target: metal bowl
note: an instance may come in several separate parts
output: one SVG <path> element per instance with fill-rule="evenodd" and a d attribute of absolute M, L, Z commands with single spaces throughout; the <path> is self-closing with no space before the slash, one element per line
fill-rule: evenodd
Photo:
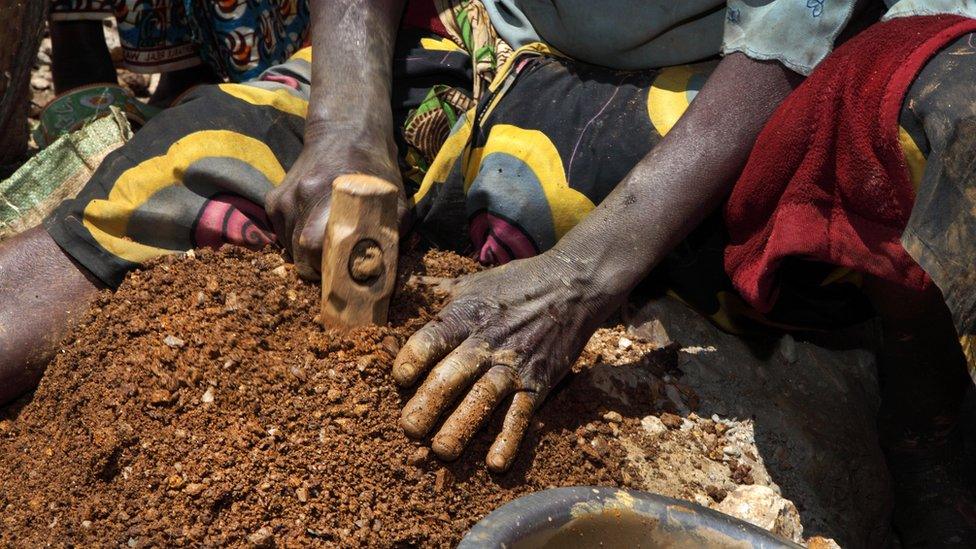
<path fill-rule="evenodd" d="M 459 549 L 494 547 L 518 549 L 561 549 L 601 547 L 646 548 L 722 547 L 739 548 L 796 548 L 801 547 L 767 531 L 733 517 L 699 505 L 650 493 L 621 489 L 585 486 L 550 489 L 530 494 L 512 501 L 497 509 L 475 525 L 460 542 Z"/>

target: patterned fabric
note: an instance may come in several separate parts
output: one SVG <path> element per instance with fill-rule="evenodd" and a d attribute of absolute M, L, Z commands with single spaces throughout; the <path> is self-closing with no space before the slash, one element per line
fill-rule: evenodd
<path fill-rule="evenodd" d="M 539 43 L 525 47 L 496 68 L 496 76 L 473 109 L 464 110 L 473 97 L 474 61 L 458 44 L 402 32 L 397 45 L 393 108 L 403 171 L 423 177 L 419 189 L 407 180 L 421 232 L 436 244 L 475 256 L 490 265 L 547 251 L 598 204 L 636 163 L 673 127 L 715 66 L 710 63 L 639 72 L 612 71 L 568 60 Z M 306 49 L 251 83 L 200 87 L 183 103 L 157 116 L 125 146 L 109 155 L 76 199 L 64 202 L 44 223 L 50 235 L 73 257 L 109 285 L 118 285 L 127 271 L 158 255 L 229 243 L 258 247 L 275 240 L 264 212 L 264 195 L 282 180 L 301 150 L 310 81 L 310 52 Z M 920 76 L 901 115 L 901 143 L 913 180 L 922 184 L 910 228 L 917 244 L 906 238 L 906 248 L 931 273 L 950 303 L 972 303 L 973 219 L 972 195 L 971 152 L 976 144 L 976 108 L 967 94 L 976 76 L 956 67 L 976 57 L 956 51 L 940 55 Z M 727 330 L 742 333 L 777 328 L 835 326 L 865 318 L 872 311 L 858 289 L 858 273 L 800 261 L 783 269 L 782 276 L 791 280 L 768 315 L 759 315 L 736 294 L 721 264 L 728 237 L 718 216 L 707 221 L 671 254 L 657 271 L 677 294 Z M 443 126 L 425 121 L 407 144 L 409 121 L 427 120 L 433 110 L 457 119 L 442 146 Z M 955 308 L 963 341 L 974 348 L 972 309 Z M 942 261 L 959 263 L 941 274 L 932 266 Z M 914 111 L 932 105 L 930 118 Z M 955 89 L 950 96 L 925 93 Z M 933 85 L 953 80 L 955 87 Z M 956 46 L 972 48 L 972 40 Z"/>
<path fill-rule="evenodd" d="M 135 72 L 149 73 L 179 70 L 201 64 L 197 46 L 193 42 L 187 25 L 185 7 L 182 0 L 52 0 L 51 20 L 59 21 L 103 19 L 108 16 L 115 16 L 126 68 Z"/>
<path fill-rule="evenodd" d="M 473 86 L 467 87 L 436 85 L 430 90 L 417 109 L 411 112 L 406 121 L 403 135 L 406 143 L 411 147 L 410 168 L 404 174 L 407 179 L 419 185 L 430 164 L 448 136 L 451 129 L 463 113 L 474 107 L 488 85 L 495 77 L 497 68 L 506 62 L 512 54 L 511 49 L 495 32 L 480 0 L 432 0 L 445 36 L 440 38 L 420 37 L 421 47 L 431 51 L 444 51 L 446 56 L 464 56 L 471 69 Z"/>
<path fill-rule="evenodd" d="M 976 0 L 890 0 L 867 2 L 852 0 L 829 1 L 825 0 L 769 0 L 762 2 L 747 0 L 728 0 L 722 53 L 741 52 L 755 59 L 776 60 L 800 74 L 808 75 L 832 50 L 837 39 L 851 20 L 856 8 L 867 9 L 869 4 L 877 4 L 879 8 L 890 7 L 882 19 L 920 15 L 953 14 L 976 19 Z"/>
<path fill-rule="evenodd" d="M 451 249 L 466 249 L 487 265 L 535 255 L 553 246 L 564 234 L 592 210 L 677 121 L 714 67 L 714 63 L 669 68 L 661 71 L 619 73 L 551 55 L 551 51 L 537 44 L 518 50 L 480 102 L 477 111 L 470 111 L 459 120 L 413 199 L 422 232 L 436 245 Z"/>
<path fill-rule="evenodd" d="M 132 137 L 132 132 L 126 116 L 120 110 L 112 108 L 108 116 L 102 117 L 59 139 L 29 160 L 7 179 L 0 182 L 0 242 L 40 224 L 63 200 L 75 196 L 89 181 L 97 167 L 108 153 L 118 148 Z"/>
<path fill-rule="evenodd" d="M 306 40 L 310 19 L 307 0 L 53 0 L 52 19 L 56 21 L 100 19 L 113 14 L 116 18 L 126 67 L 133 71 L 147 73 L 173 71 L 198 65 L 205 61 L 221 75 L 235 82 L 252 79 L 271 66 L 282 62 L 300 48 Z"/>
<path fill-rule="evenodd" d="M 303 148 L 304 128 L 311 82 L 311 47 L 298 51 L 290 60 L 265 72 L 259 79 L 246 83 L 196 87 L 182 102 L 154 118 L 124 146 L 109 155 L 75 199 L 64 201 L 45 222 L 45 227 L 59 245 L 107 285 L 117 286 L 128 271 L 152 258 L 204 246 L 218 247 L 226 242 L 258 249 L 276 240 L 263 206 L 266 193 L 281 182 Z M 402 129 L 407 118 L 431 92 L 431 81 L 453 82 L 470 89 L 470 61 L 464 53 L 423 48 L 418 37 L 398 40 L 394 59 L 399 71 L 393 91 L 394 122 Z M 407 161 L 422 155 L 404 143 L 402 131 L 398 133 L 404 170 L 420 169 Z"/>
<path fill-rule="evenodd" d="M 433 0 L 441 21 L 452 41 L 463 49 L 470 56 L 475 76 L 473 94 L 474 101 L 480 100 L 484 86 L 494 80 L 496 68 L 505 63 L 512 54 L 512 47 L 498 36 L 481 0 Z"/>
<path fill-rule="evenodd" d="M 98 84 L 73 89 L 53 99 L 40 113 L 38 125 L 33 132 L 33 138 L 40 148 L 46 147 L 60 136 L 77 130 L 93 120 L 109 115 L 112 108 L 118 109 L 137 130 L 160 111 L 160 109 L 144 104 L 131 95 L 128 91 L 118 85 L 102 85 Z"/>
<path fill-rule="evenodd" d="M 270 67 L 287 59 L 307 42 L 310 23 L 310 14 L 307 0 L 184 0 L 187 12 L 193 15 L 187 19 L 193 40 L 200 46 L 200 53 L 204 60 L 225 77 L 235 82 L 241 82 L 255 78 Z"/>
<path fill-rule="evenodd" d="M 917 191 L 916 202 L 902 239 L 905 249 L 925 270 L 939 288 L 952 315 L 972 376 L 976 381 L 976 291 L 976 273 L 973 269 L 976 261 L 976 172 L 973 160 L 976 149 L 976 104 L 971 93 L 976 79 L 976 34 L 969 34 L 960 38 L 936 55 L 921 72 L 909 90 L 901 116 L 902 144 Z"/>

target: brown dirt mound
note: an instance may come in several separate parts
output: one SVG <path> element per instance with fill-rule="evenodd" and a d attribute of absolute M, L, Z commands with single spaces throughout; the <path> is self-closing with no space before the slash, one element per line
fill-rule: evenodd
<path fill-rule="evenodd" d="M 637 472 L 625 473 L 626 448 L 606 441 L 624 433 L 642 441 L 644 456 L 653 457 L 653 444 L 641 429 L 640 416 L 648 412 L 646 388 L 633 389 L 627 404 L 593 388 L 588 371 L 570 377 L 567 389 L 555 392 L 536 418 L 521 455 L 508 475 L 492 476 L 482 462 L 497 424 L 478 437 L 459 462 L 442 465 L 421 444 L 407 440 L 396 424 L 405 398 L 388 375 L 393 356 L 407 337 L 429 319 L 442 298 L 405 283 L 408 273 L 453 277 L 475 269 L 474 262 L 445 253 L 404 260 L 389 326 L 358 329 L 346 335 L 323 330 L 316 322 L 318 286 L 301 282 L 279 255 L 227 249 L 160 261 L 151 268 L 131 274 L 117 292 L 100 297 L 88 319 L 52 364 L 32 401 L 19 410 L 10 408 L 0 423 L 0 507 L 3 511 L 0 545 L 76 544 L 81 545 L 306 545 L 316 543 L 351 545 L 451 545 L 482 516 L 509 500 L 529 492 L 560 485 L 630 485 Z M 635 366 L 659 368 L 644 359 Z"/>

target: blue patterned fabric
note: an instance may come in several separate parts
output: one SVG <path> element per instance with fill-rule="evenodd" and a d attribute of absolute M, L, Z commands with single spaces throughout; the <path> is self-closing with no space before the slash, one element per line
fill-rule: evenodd
<path fill-rule="evenodd" d="M 847 25 L 854 11 L 856 0 L 728 0 L 723 48 L 723 53 L 741 52 L 755 59 L 776 60 L 798 73 L 808 75 L 833 49 L 836 39 Z M 954 14 L 976 19 L 976 0 L 884 0 L 889 9 L 883 19 L 916 15 Z"/>
<path fill-rule="evenodd" d="M 282 63 L 302 47 L 307 38 L 310 25 L 310 15 L 307 0 L 183 0 L 188 17 L 189 28 L 194 41 L 199 45 L 202 58 L 231 81 L 241 82 L 253 79 L 272 66 Z"/>
<path fill-rule="evenodd" d="M 617 69 L 651 69 L 697 61 L 722 53 L 742 52 L 754 59 L 777 60 L 796 72 L 806 75 L 830 53 L 837 38 L 850 21 L 857 0 L 604 0 L 482 0 L 500 37 L 516 47 L 535 41 L 542 41 L 576 60 Z M 976 0 L 883 0 L 871 0 L 881 7 L 890 7 L 885 19 L 915 15 L 950 14 L 976 18 Z"/>
<path fill-rule="evenodd" d="M 300 48 L 307 39 L 310 17 L 307 0 L 52 0 L 52 20 L 59 21 L 100 19 L 115 15 L 126 67 L 133 71 L 147 73 L 172 71 L 207 63 L 223 76 L 236 83 L 255 78 L 270 67 L 282 63 Z"/>

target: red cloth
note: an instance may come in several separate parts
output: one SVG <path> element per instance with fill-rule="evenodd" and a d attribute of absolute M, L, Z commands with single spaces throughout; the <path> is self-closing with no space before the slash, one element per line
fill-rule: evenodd
<path fill-rule="evenodd" d="M 942 15 L 899 18 L 874 25 L 836 50 L 776 111 L 759 136 L 747 164 L 724 210 L 731 241 L 725 253 L 725 266 L 736 287 L 755 308 L 766 313 L 777 298 L 777 269 L 785 258 L 794 256 L 849 268 L 921 290 L 931 282 L 923 270 L 910 257 L 899 242 L 916 198 L 898 138 L 898 119 L 904 97 L 911 84 L 931 56 L 963 34 L 976 31 L 976 20 L 955 16 Z"/>
<path fill-rule="evenodd" d="M 408 0 L 401 26 L 407 28 L 411 28 L 429 31 L 444 37 L 448 37 L 448 33 L 439 18 L 434 4 L 434 0 Z"/>

